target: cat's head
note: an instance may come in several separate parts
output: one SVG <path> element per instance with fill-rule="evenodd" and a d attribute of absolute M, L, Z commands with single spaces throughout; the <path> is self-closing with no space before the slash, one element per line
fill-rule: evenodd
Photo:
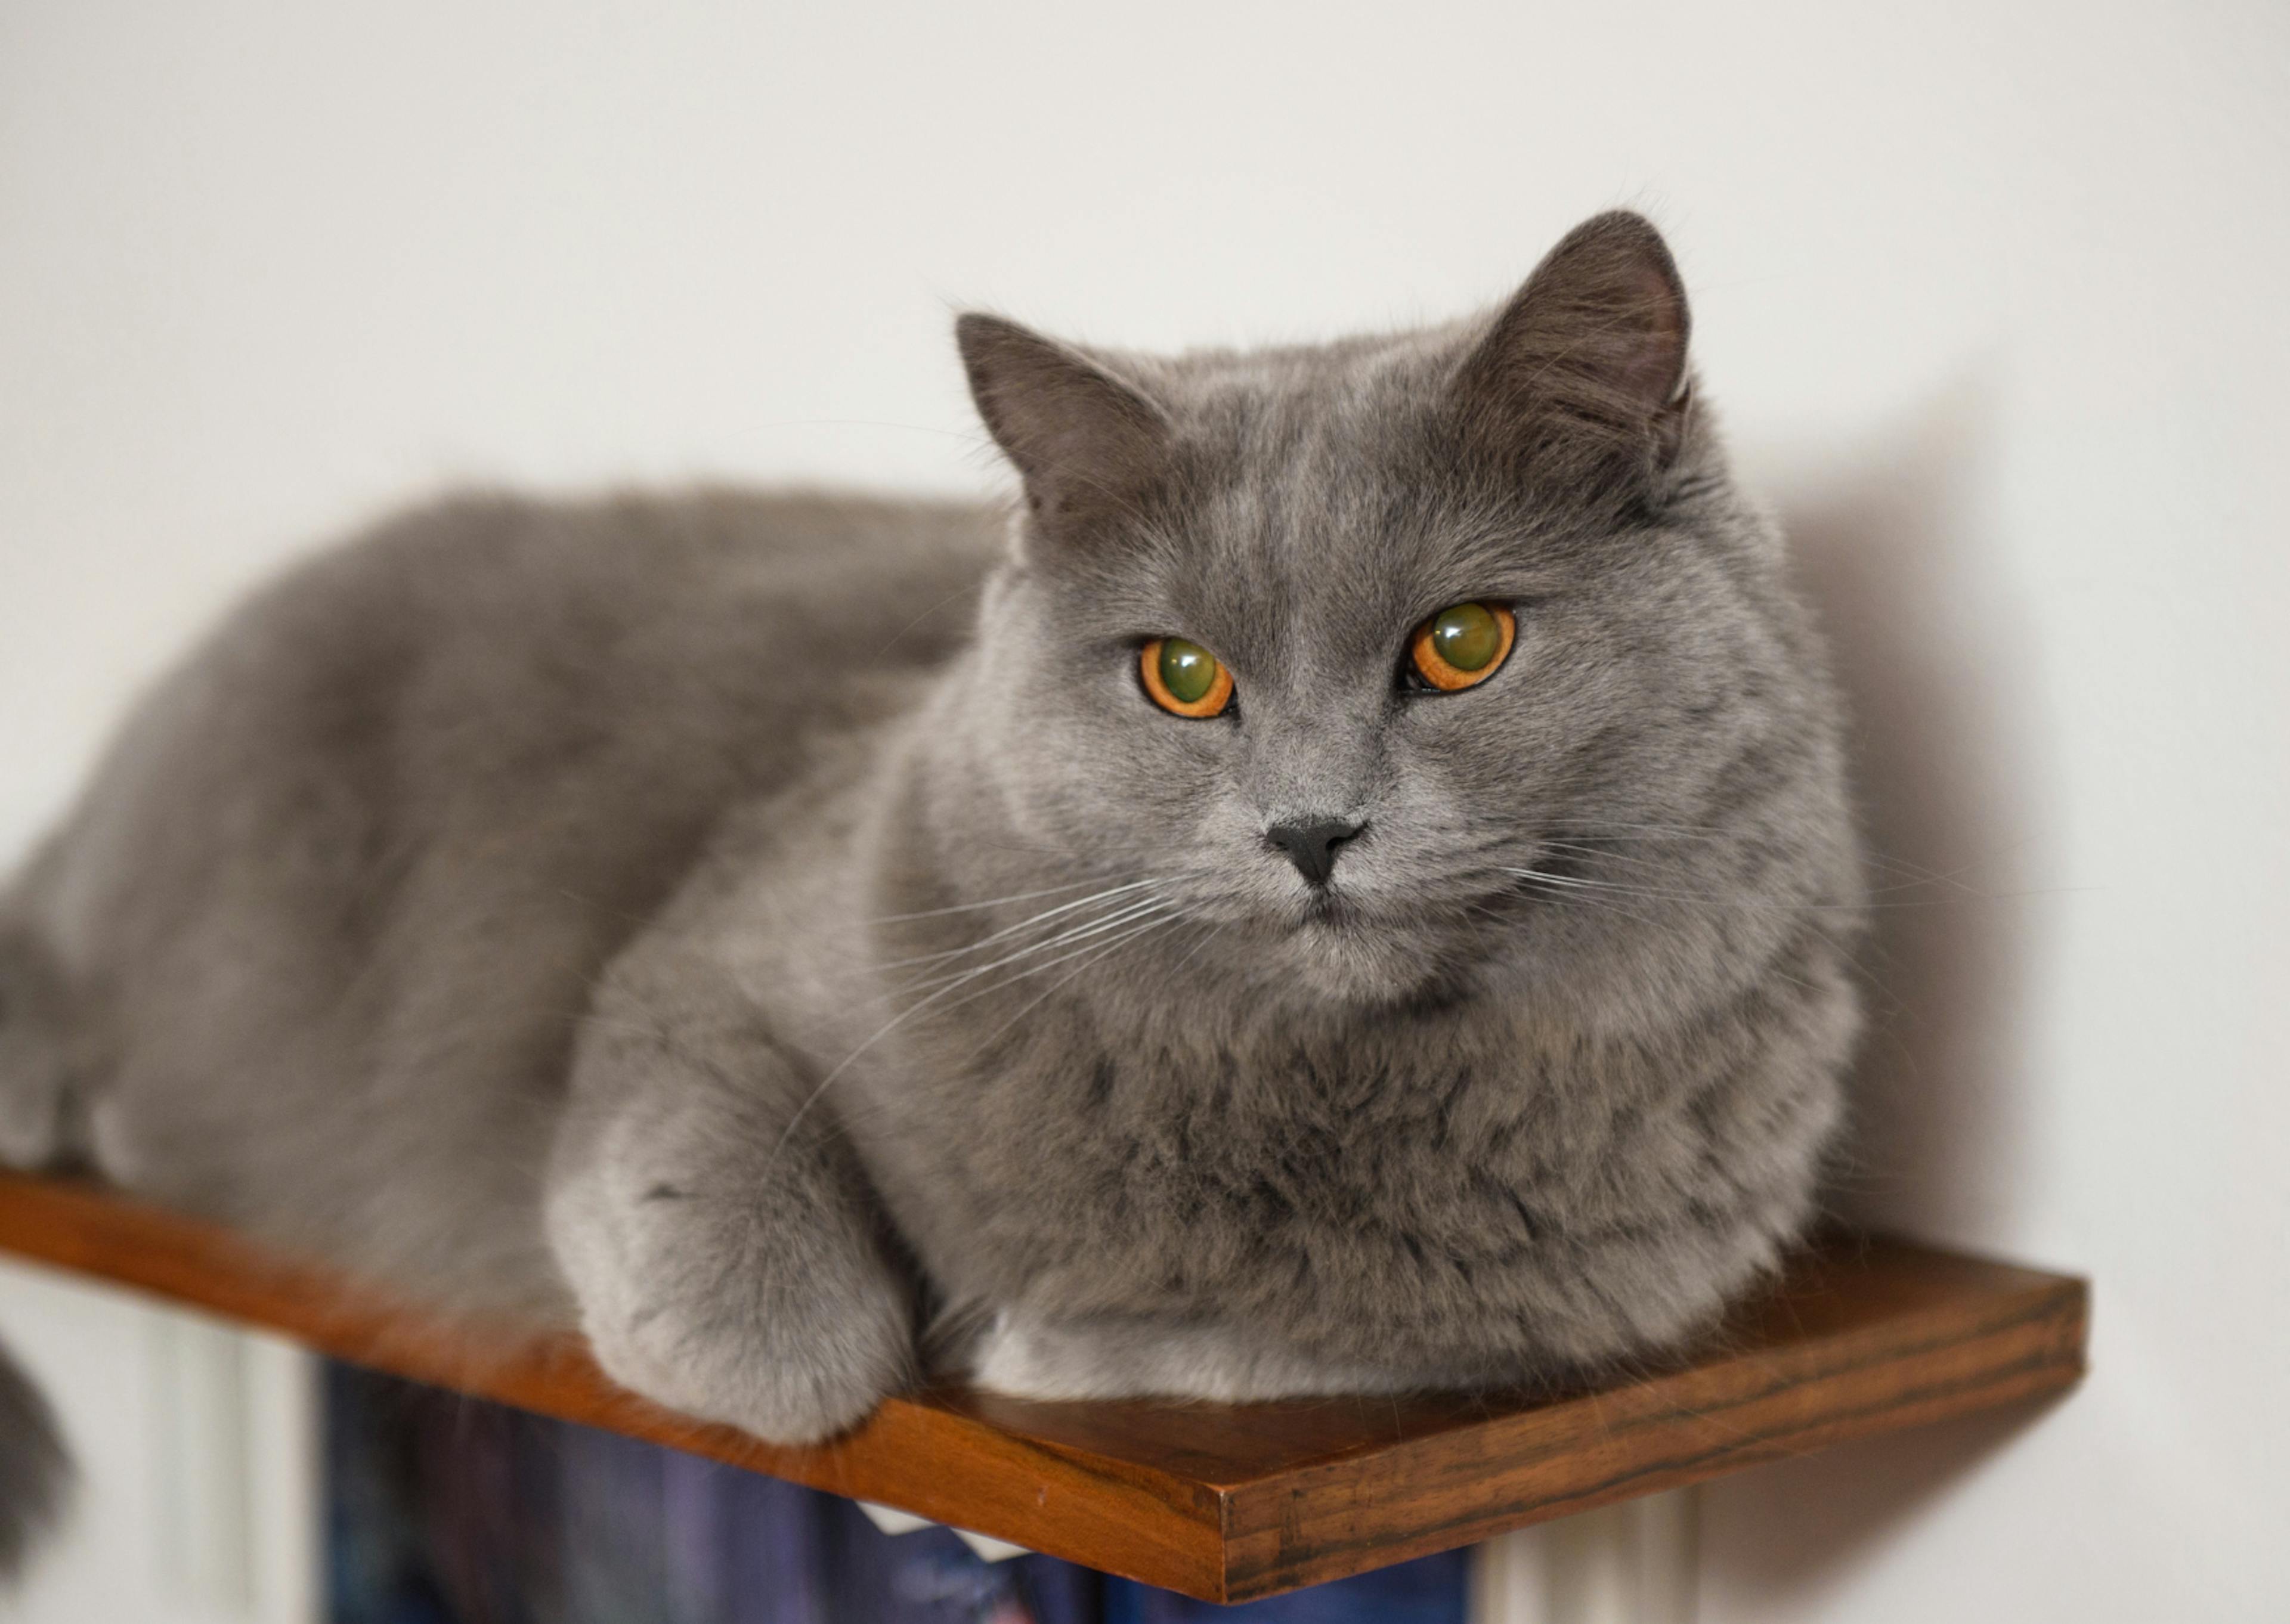
<path fill-rule="evenodd" d="M 968 764 L 990 790 L 1005 851 L 1043 854 L 1042 880 L 1101 879 L 1131 913 L 1105 934 L 1149 924 L 1271 987 L 1352 1004 L 1416 996 L 1496 961 L 1554 970 L 1608 956 L 1637 976 L 1694 974 L 1764 930 L 1758 912 L 1681 909 L 1662 893 L 1769 882 L 1774 828 L 1839 821 L 1826 691 L 1778 571 L 1772 532 L 1734 492 L 1689 382 L 1687 304 L 1669 253 L 1645 220 L 1614 212 L 1577 228 L 1494 315 L 1445 327 L 1307 348 L 1159 358 L 1076 348 L 989 316 L 963 316 L 958 339 L 980 412 L 1025 484 L 1013 556 L 989 586 L 961 706 Z"/>

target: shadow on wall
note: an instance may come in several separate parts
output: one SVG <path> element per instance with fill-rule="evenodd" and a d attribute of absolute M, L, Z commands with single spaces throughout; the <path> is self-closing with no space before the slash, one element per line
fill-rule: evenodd
<path fill-rule="evenodd" d="M 1999 562 L 1990 472 L 1995 434 L 1988 389 L 1975 376 L 1819 467 L 1777 459 L 1763 484 L 1778 497 L 1802 580 L 1820 608 L 1853 711 L 1853 749 L 1876 908 L 1861 961 L 1870 1019 L 1853 1084 L 1853 1131 L 1833 1188 L 1833 1206 L 1851 1220 L 1923 1238 L 1996 1248 L 2014 1233 L 2032 1130 L 2025 1092 L 2024 1001 L 2038 925 L 2044 769 L 2025 627 Z M 1748 1472 L 1707 1489 L 1704 1581 L 1711 1618 L 1756 1618 L 1795 1605 L 1820 1616 L 1819 1594 L 1867 1548 L 2029 1423 L 2023 1412 L 1980 1418 Z"/>
<path fill-rule="evenodd" d="M 1968 381 L 1871 440 L 1869 451 L 1830 460 L 1821 476 L 1795 479 L 1781 508 L 1802 581 L 1818 604 L 1852 714 L 1851 744 L 1875 907 L 1861 959 L 1869 1020 L 1852 1086 L 1853 1131 L 1835 1185 L 1835 1203 L 1850 1220 L 1932 1239 L 1993 1245 L 2013 1230 L 2029 1137 L 2022 1012 L 2038 916 L 2040 757 L 2026 626 L 2000 567 L 1988 469 L 1992 418 L 1985 388 Z"/>

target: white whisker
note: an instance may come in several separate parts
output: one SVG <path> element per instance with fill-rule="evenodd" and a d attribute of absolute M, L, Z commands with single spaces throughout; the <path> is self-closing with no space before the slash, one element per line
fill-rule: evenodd
<path fill-rule="evenodd" d="M 978 1045 L 973 1055 L 981 1053 L 1027 1015 L 1083 973 L 1122 948 L 1162 927 L 1183 922 L 1181 916 L 1167 915 L 1152 920 L 1114 939 L 1111 942 L 1097 944 L 1079 951 L 1085 961 L 1030 1001 Z M 973 998 L 1002 990 L 1078 955 L 1069 954 L 1034 967 L 997 986 L 973 995 Z M 959 1007 L 972 999 L 963 999 L 949 1008 Z"/>
<path fill-rule="evenodd" d="M 1594 820 L 1586 822 L 1570 821 L 1565 827 L 1576 832 L 1596 834 L 1614 831 L 1642 838 L 1739 842 L 1753 837 L 1750 831 L 1709 825 L 1681 825 Z M 1975 895 L 1987 895 L 1961 884 L 1958 877 L 1979 867 L 1987 858 L 1976 859 L 1944 872 L 1933 870 L 1910 861 L 1864 847 L 1860 855 L 1863 862 L 1907 876 L 1907 884 L 1956 884 Z"/>
<path fill-rule="evenodd" d="M 1038 950 L 1116 926 L 1118 920 L 1099 922 L 1047 943 L 1037 944 L 991 964 L 962 972 L 883 1025 L 823 1076 L 790 1117 L 774 1149 L 773 1156 L 785 1146 L 797 1124 L 836 1079 L 869 1050 L 894 1029 L 963 986 Z M 1149 901 L 1124 917 L 1133 917 L 1135 911 L 1161 908 L 1165 905 Z"/>
<path fill-rule="evenodd" d="M 1002 907 L 1012 903 L 1061 894 L 1096 883 L 1089 879 L 983 900 L 925 910 L 878 916 L 867 922 L 872 924 L 896 923 L 932 918 Z"/>
<path fill-rule="evenodd" d="M 999 929 L 961 947 L 884 963 L 875 967 L 886 970 L 935 962 L 974 952 L 993 943 L 1021 932 L 1051 919 L 1098 902 L 1162 884 L 1158 879 L 1148 878 L 1104 890 L 1043 911 L 1018 923 Z M 925 917 L 919 915 L 908 917 Z"/>
<path fill-rule="evenodd" d="M 1572 899 L 1650 926 L 1656 923 L 1648 916 L 1596 896 L 1582 896 L 1578 893 Z M 1560 884 L 1554 877 L 1537 871 L 1525 869 L 1509 869 L 1504 870 L 1531 883 L 1550 886 L 1557 890 Z"/>
<path fill-rule="evenodd" d="M 1919 907 L 1932 904 L 1905 903 L 1866 905 L 1856 903 L 1824 903 L 1811 901 L 1781 901 L 1752 897 L 1729 898 L 1716 894 L 1624 884 L 1573 876 L 1555 876 L 1535 869 L 1506 868 L 1504 872 L 1557 887 L 1597 891 L 1645 898 L 1678 901 L 1706 908 L 1786 914 L 1834 912 L 1858 914 L 1867 907 Z"/>
<path fill-rule="evenodd" d="M 1114 927 L 1151 911 L 1162 909 L 1168 905 L 1156 897 L 1122 906 L 1110 915 L 1076 924 L 1042 940 L 1020 948 L 989 964 L 973 969 L 952 971 L 936 979 L 927 979 L 901 990 L 917 993 L 950 980 L 958 980 L 983 973 L 1041 952 L 1051 950 Z"/>

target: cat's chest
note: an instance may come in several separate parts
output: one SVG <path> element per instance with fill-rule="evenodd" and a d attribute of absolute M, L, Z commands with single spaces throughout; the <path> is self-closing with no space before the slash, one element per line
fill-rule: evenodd
<path fill-rule="evenodd" d="M 1349 1065 L 1323 1054 L 1176 1056 L 1098 1052 L 1078 1063 L 1041 1065 L 975 1078 L 966 1097 L 941 1097 L 922 1116 L 933 1176 L 951 1186 L 971 1236 L 1020 1268 L 1092 1252 L 1106 1257 L 1147 1250 L 1223 1269 L 1289 1266 L 1282 1260 L 1326 1236 L 1377 1237 L 1396 1250 L 1467 1251 L 1521 1229 L 1523 1190 L 1534 1181 L 1533 1122 L 1549 1110 L 1533 1076 L 1474 1054 L 1422 1057 L 1411 1065 L 1369 1054 Z"/>

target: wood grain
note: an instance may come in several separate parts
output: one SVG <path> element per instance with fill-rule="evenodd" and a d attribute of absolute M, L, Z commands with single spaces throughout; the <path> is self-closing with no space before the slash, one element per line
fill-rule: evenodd
<path fill-rule="evenodd" d="M 1799 1256 L 1774 1291 L 1743 1308 L 1696 1358 L 1590 1391 L 1541 1397 L 1346 1400 L 1242 1406 L 1143 1404 L 1038 1404 L 957 1389 L 890 1400 L 865 1426 L 829 1445 L 787 1450 L 656 1408 L 608 1382 L 576 1340 L 516 1339 L 445 1325 L 403 1301 L 215 1228 L 76 1182 L 0 1174 L 0 1250 L 184 1302 L 384 1371 L 876 1501 L 1209 1600 L 1250 1600 L 1483 1539 L 1509 1529 L 1768 1460 L 2067 1389 L 2083 1372 L 2088 1293 L 2084 1282 L 1886 1239 L 1834 1236 Z"/>

